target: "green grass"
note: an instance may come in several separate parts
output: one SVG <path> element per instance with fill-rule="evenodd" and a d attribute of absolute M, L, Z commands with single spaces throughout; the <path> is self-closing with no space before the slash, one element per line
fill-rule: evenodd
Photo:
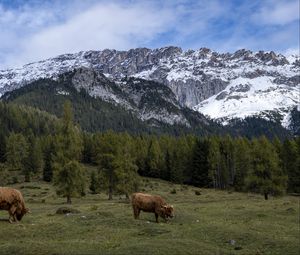
<path fill-rule="evenodd" d="M 195 195 L 196 188 L 171 184 L 163 181 L 144 179 L 142 189 L 149 193 L 160 194 L 175 207 L 176 217 L 168 223 L 162 222 L 156 225 L 154 215 L 142 212 L 139 220 L 134 220 L 130 204 L 116 196 L 113 201 L 108 201 L 106 194 L 88 195 L 83 198 L 77 198 L 73 200 L 72 208 L 80 210 L 80 214 L 72 214 L 68 216 L 54 214 L 58 208 L 64 206 L 65 199 L 57 197 L 52 186 L 44 183 L 25 183 L 14 186 L 21 190 L 32 213 L 25 216 L 20 224 L 9 224 L 7 212 L 0 210 L 0 254 L 122 254 L 138 255 L 143 254 L 212 254 L 216 255 L 227 254 L 299 254 L 299 198 L 288 196 L 280 198 L 272 198 L 268 201 L 264 201 L 262 196 L 249 194 L 201 189 L 201 195 Z M 229 240 L 235 240 L 235 245 L 230 244 Z M 177 194 L 170 194 L 175 189 Z"/>

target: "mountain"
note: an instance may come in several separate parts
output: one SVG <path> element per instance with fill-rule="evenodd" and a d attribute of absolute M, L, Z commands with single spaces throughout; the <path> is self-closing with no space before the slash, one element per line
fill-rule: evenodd
<path fill-rule="evenodd" d="M 15 90 L 42 78 L 57 81 L 63 74 L 77 70 L 86 70 L 84 75 L 75 74 L 73 84 L 79 90 L 82 86 L 90 96 L 100 98 L 105 101 L 111 102 L 135 113 L 139 119 L 144 120 L 155 119 L 171 125 L 176 124 L 184 125 L 188 127 L 190 123 L 180 109 L 191 109 L 199 112 L 225 125 L 231 125 L 237 121 L 249 117 L 256 117 L 272 121 L 292 130 L 298 129 L 293 123 L 300 123 L 297 119 L 292 123 L 291 115 L 293 110 L 297 112 L 292 116 L 297 116 L 299 102 L 300 78 L 300 61 L 299 56 L 292 56 L 288 57 L 272 52 L 241 50 L 231 53 L 218 53 L 206 48 L 202 48 L 196 51 L 190 50 L 184 51 L 180 48 L 172 46 L 158 49 L 137 48 L 126 51 L 107 50 L 99 51 L 87 51 L 74 54 L 65 54 L 57 57 L 26 65 L 21 68 L 0 71 L 0 95 Z M 157 104 L 153 99 L 157 98 L 164 104 L 163 111 L 154 108 Z M 91 78 L 96 74 L 96 81 L 102 86 L 94 86 L 95 81 Z M 146 105 L 143 105 L 145 98 L 149 98 Z M 78 75 L 79 82 L 75 83 Z M 159 93 L 159 98 L 154 94 Z M 171 113 L 167 109 L 172 108 Z"/>
<path fill-rule="evenodd" d="M 46 111 L 61 117 L 63 103 L 67 100 L 71 101 L 74 109 L 75 119 L 83 129 L 92 132 L 112 129 L 116 131 L 128 131 L 132 133 L 153 133 L 157 134 L 166 133 L 177 135 L 181 134 L 192 133 L 200 135 L 217 134 L 221 134 L 227 132 L 224 128 L 203 116 L 203 115 L 179 104 L 176 99 L 172 91 L 167 87 L 155 82 L 136 78 L 123 78 L 120 82 L 116 83 L 106 78 L 101 72 L 87 68 L 80 68 L 58 75 L 57 79 L 43 78 L 37 80 L 10 92 L 6 92 L 2 97 L 2 101 L 31 106 Z"/>

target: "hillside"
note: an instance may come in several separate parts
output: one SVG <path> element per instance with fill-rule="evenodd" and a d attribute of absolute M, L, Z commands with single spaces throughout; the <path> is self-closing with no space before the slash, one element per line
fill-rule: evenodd
<path fill-rule="evenodd" d="M 174 95 L 170 89 L 157 83 L 140 79 L 124 79 L 121 86 L 108 80 L 101 73 L 87 69 L 76 69 L 75 71 L 66 73 L 60 76 L 58 80 L 46 79 L 41 79 L 31 83 L 26 86 L 7 93 L 2 98 L 4 101 L 28 105 L 61 117 L 62 111 L 62 106 L 65 100 L 70 100 L 73 106 L 76 120 L 84 130 L 93 132 L 98 131 L 103 131 L 111 129 L 115 131 L 125 131 L 136 134 L 145 133 L 151 133 L 156 134 L 165 133 L 177 135 L 187 133 L 192 133 L 200 135 L 219 134 L 228 133 L 229 131 L 218 124 L 206 118 L 201 114 L 193 111 L 188 108 L 180 106 L 177 102 Z M 96 96 L 94 93 L 101 91 L 101 96 Z"/>
<path fill-rule="evenodd" d="M 191 186 L 183 186 L 152 179 L 144 179 L 142 190 L 150 193 L 162 195 L 169 202 L 174 205 L 176 216 L 168 223 L 161 222 L 156 225 L 154 215 L 142 212 L 139 220 L 134 220 L 131 206 L 122 198 L 115 196 L 113 201 L 108 201 L 105 194 L 87 195 L 83 198 L 74 200 L 72 208 L 79 210 L 80 214 L 59 215 L 55 214 L 56 210 L 64 205 L 64 199 L 58 198 L 50 185 L 38 182 L 14 185 L 23 192 L 27 205 L 31 210 L 31 214 L 25 216 L 20 224 L 10 224 L 6 221 L 8 217 L 6 212 L 0 210 L 0 254 L 89 254 L 149 254 L 153 255 L 164 254 L 267 254 L 277 255 L 286 254 L 292 255 L 299 253 L 297 220 L 299 213 L 298 198 L 289 196 L 264 201 L 262 197 L 257 195 L 195 188 Z M 201 191 L 201 195 L 195 195 L 195 190 Z M 177 194 L 169 193 L 175 189 Z"/>
<path fill-rule="evenodd" d="M 279 123 L 286 128 L 294 130 L 293 124 L 290 123 L 290 115 L 293 108 L 299 104 L 299 83 L 300 61 L 298 55 L 288 56 L 264 51 L 254 52 L 244 49 L 231 53 L 219 53 L 206 48 L 184 51 L 180 48 L 171 46 L 158 49 L 137 48 L 126 51 L 109 50 L 97 51 L 86 51 L 73 54 L 64 54 L 57 57 L 34 63 L 27 64 L 21 68 L 0 71 L 0 94 L 15 90 L 41 78 L 57 80 L 63 74 L 79 68 L 86 68 L 90 70 L 96 70 L 102 74 L 101 81 L 107 79 L 117 84 L 113 90 L 99 89 L 87 90 L 90 95 L 110 100 L 119 105 L 128 107 L 128 102 L 119 99 L 119 90 L 124 88 L 124 79 L 128 77 L 142 79 L 158 83 L 163 93 L 167 97 L 171 89 L 173 102 L 178 105 L 190 108 L 220 122 L 225 125 L 232 120 L 238 119 L 242 120 L 247 117 L 257 117 Z M 146 109 L 140 117 L 144 118 L 154 115 Z M 131 100 L 140 94 L 135 90 L 131 90 Z M 170 123 L 170 119 L 166 115 L 161 118 L 165 123 Z M 176 121 L 182 123 L 186 122 L 181 116 L 177 116 Z M 85 79 L 88 84 L 91 80 L 89 74 Z"/>

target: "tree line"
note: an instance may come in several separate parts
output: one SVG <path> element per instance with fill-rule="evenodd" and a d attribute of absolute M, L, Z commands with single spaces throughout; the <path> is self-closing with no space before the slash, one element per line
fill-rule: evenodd
<path fill-rule="evenodd" d="M 124 194 L 128 196 L 131 192 L 139 190 L 140 176 L 159 178 L 176 183 L 187 184 L 201 187 L 261 193 L 267 200 L 270 195 L 280 195 L 286 192 L 295 193 L 300 193 L 300 137 L 282 141 L 278 139 L 269 140 L 264 136 L 250 140 L 244 137 L 219 136 L 199 137 L 192 135 L 186 135 L 178 137 L 167 135 L 156 136 L 152 135 L 132 135 L 110 131 L 99 133 L 90 133 L 84 132 L 74 124 L 71 103 L 65 103 L 62 119 L 52 118 L 33 109 L 26 109 L 28 115 L 20 114 L 21 110 L 0 103 L 0 109 L 3 113 L 0 124 L 1 129 L 0 138 L 0 186 L 13 181 L 8 178 L 16 173 L 28 182 L 33 178 L 40 178 L 55 185 L 58 193 L 66 197 L 68 202 L 72 202 L 70 197 L 84 195 L 87 189 L 94 193 L 105 190 L 110 200 L 114 194 Z M 86 170 L 87 165 L 93 166 L 91 171 Z"/>

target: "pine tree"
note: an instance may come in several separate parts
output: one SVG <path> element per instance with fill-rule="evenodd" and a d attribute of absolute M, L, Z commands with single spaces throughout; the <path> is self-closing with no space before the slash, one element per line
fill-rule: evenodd
<path fill-rule="evenodd" d="M 55 144 L 56 152 L 54 158 L 54 177 L 55 181 L 54 183 L 57 187 L 57 193 L 67 197 L 67 203 L 71 203 L 71 196 L 78 194 L 83 195 L 86 193 L 84 192 L 85 186 L 85 175 L 82 167 L 79 162 L 82 158 L 82 140 L 80 132 L 73 124 L 73 118 L 71 105 L 68 100 L 64 105 L 63 123 L 57 134 L 55 138 Z M 72 167 L 76 168 L 73 174 L 72 171 Z"/>
<path fill-rule="evenodd" d="M 295 140 L 285 140 L 282 146 L 281 158 L 282 160 L 282 165 L 284 173 L 288 175 L 288 191 L 291 192 L 300 193 L 300 169 L 298 166 L 298 160 L 300 153 L 299 153 L 297 144 Z"/>
<path fill-rule="evenodd" d="M 130 194 L 133 192 L 138 190 L 139 182 L 139 176 L 137 172 L 138 169 L 134 161 L 134 160 L 129 153 L 126 153 L 126 147 L 124 153 L 119 153 L 117 157 L 114 159 L 114 163 L 113 163 L 115 170 L 117 180 L 116 189 L 121 193 L 125 194 L 128 199 Z"/>
<path fill-rule="evenodd" d="M 159 178 L 160 176 L 163 163 L 163 155 L 160 148 L 159 144 L 156 139 L 152 139 L 150 142 L 148 149 L 145 166 L 147 174 L 146 172 L 146 174 L 151 177 Z"/>
<path fill-rule="evenodd" d="M 92 193 L 92 194 L 96 194 L 97 192 L 98 185 L 97 180 L 96 172 L 94 171 L 92 171 L 90 179 L 90 184 L 89 188 Z"/>
<path fill-rule="evenodd" d="M 117 179 L 117 183 L 116 188 L 119 192 L 125 194 L 128 199 L 130 193 L 138 191 L 139 184 L 140 182 L 140 178 L 138 174 L 138 168 L 136 164 L 136 159 L 134 156 L 135 149 L 134 144 L 132 137 L 125 133 L 125 134 L 121 135 L 119 139 L 120 143 L 117 152 L 117 154 L 113 163 Z"/>
<path fill-rule="evenodd" d="M 67 198 L 67 203 L 72 204 L 71 197 L 82 195 L 83 191 L 84 191 L 86 182 L 85 177 L 85 172 L 83 168 L 79 162 L 75 161 L 70 161 L 64 165 L 63 166 L 57 173 L 55 176 L 55 183 L 57 187 L 57 194 L 62 195 Z"/>
<path fill-rule="evenodd" d="M 25 137 L 21 134 L 19 134 L 11 133 L 8 138 L 6 144 L 6 165 L 8 166 L 9 170 L 20 171 L 25 175 L 25 179 L 27 180 L 28 176 L 31 173 L 27 171 L 26 166 L 26 160 L 28 156 L 28 143 Z"/>
<path fill-rule="evenodd" d="M 279 166 L 279 160 L 278 156 L 274 147 L 264 136 L 259 139 L 254 139 L 252 143 L 252 155 L 251 170 L 247 178 L 246 182 L 249 190 L 252 191 L 263 194 L 266 200 L 267 200 L 270 194 L 275 195 L 279 195 L 285 192 L 286 186 L 287 177 Z"/>
<path fill-rule="evenodd" d="M 96 150 L 97 159 L 96 159 L 99 166 L 99 176 L 105 178 L 108 188 L 109 201 L 110 200 L 112 200 L 114 191 L 115 191 L 117 183 L 117 178 L 115 170 L 114 161 L 118 153 L 119 143 L 118 137 L 112 132 L 110 131 L 106 133 L 97 137 L 96 145 L 95 152 Z"/>
<path fill-rule="evenodd" d="M 27 161 L 26 166 L 27 170 L 30 174 L 30 175 L 34 174 L 35 175 L 41 175 L 44 165 L 43 155 L 41 147 L 40 142 L 37 138 L 33 137 L 30 138 L 30 143 L 28 156 L 26 160 Z"/>
<path fill-rule="evenodd" d="M 55 153 L 55 146 L 53 140 L 51 136 L 48 136 L 46 139 L 46 143 L 44 153 L 44 163 L 43 176 L 43 180 L 47 182 L 51 182 L 53 177 L 53 169 Z"/>
<path fill-rule="evenodd" d="M 243 138 L 238 138 L 234 143 L 234 152 L 235 170 L 234 183 L 233 183 L 235 191 L 241 191 L 245 190 L 245 180 L 248 173 L 251 168 L 251 153 L 250 149 L 249 142 L 247 139 Z"/>
<path fill-rule="evenodd" d="M 206 139 L 204 140 L 197 140 L 196 144 L 195 145 L 192 163 L 192 184 L 199 187 L 207 187 L 211 184 L 211 180 L 209 176 L 209 163 L 208 159 L 209 153 L 209 144 L 207 140 Z"/>
<path fill-rule="evenodd" d="M 172 168 L 171 161 L 171 156 L 168 148 L 165 155 L 164 172 L 162 178 L 168 181 L 170 181 L 171 177 Z"/>
<path fill-rule="evenodd" d="M 209 171 L 208 175 L 211 180 L 212 180 L 213 186 L 215 188 L 222 188 L 221 181 L 221 157 L 219 145 L 219 141 L 217 137 L 212 137 L 209 141 L 209 148 L 208 159 Z"/>
<path fill-rule="evenodd" d="M 146 164 L 146 160 L 148 151 L 147 144 L 147 140 L 145 137 L 141 136 L 137 137 L 136 137 L 134 142 L 135 146 L 134 149 L 135 149 L 134 153 L 136 156 L 136 164 L 138 167 L 138 173 L 145 176 L 147 175 Z"/>
<path fill-rule="evenodd" d="M 221 162 L 221 184 L 223 189 L 228 187 L 228 186 L 232 187 L 234 182 L 235 177 L 234 150 L 233 142 L 232 138 L 228 135 L 227 135 L 220 140 L 220 144 Z"/>

